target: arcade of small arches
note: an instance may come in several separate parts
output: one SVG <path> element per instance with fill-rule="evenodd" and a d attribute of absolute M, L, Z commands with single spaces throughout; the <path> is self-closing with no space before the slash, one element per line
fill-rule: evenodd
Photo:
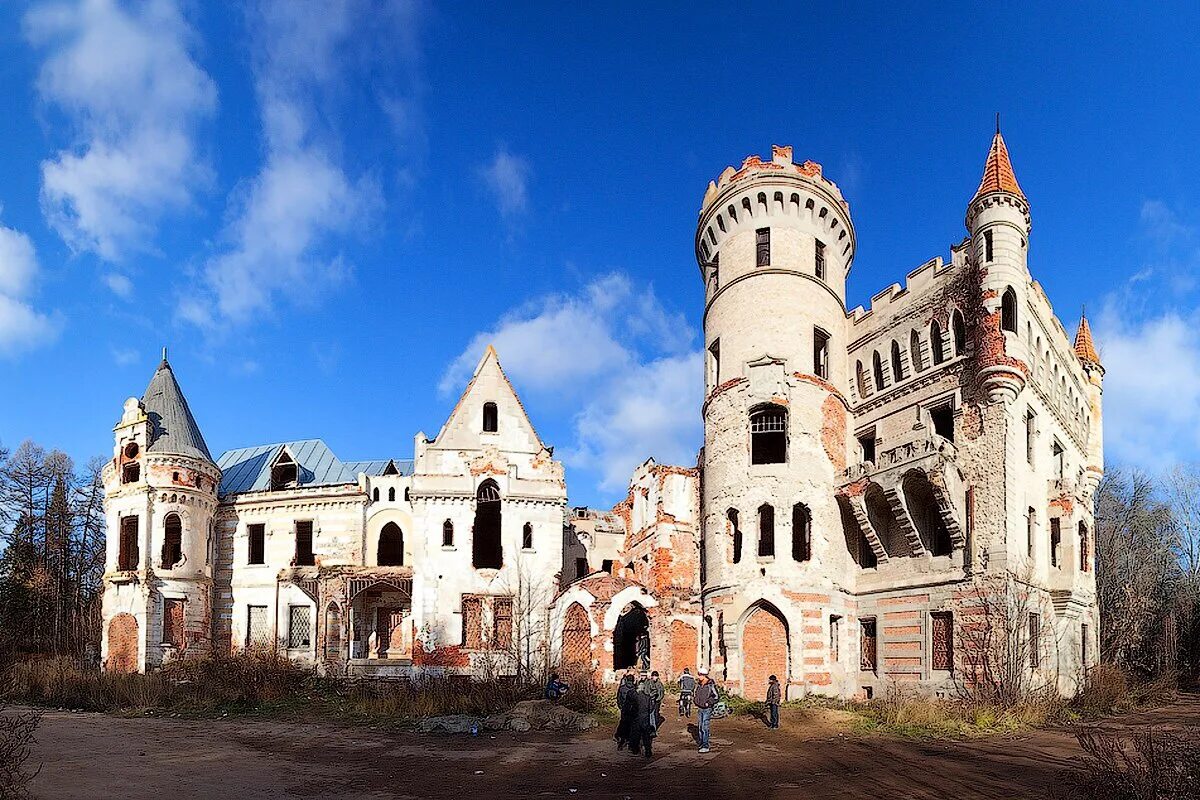
<path fill-rule="evenodd" d="M 924 344 L 920 329 L 914 329 L 909 332 L 907 350 L 897 338 L 892 341 L 884 356 L 877 348 L 871 355 L 871 371 L 869 376 L 861 359 L 857 360 L 855 366 L 855 389 L 859 399 L 866 399 L 934 366 L 939 366 L 952 358 L 965 355 L 967 351 L 967 336 L 964 316 L 958 308 L 952 308 L 949 315 L 950 341 L 946 340 L 942 325 L 935 317 L 928 326 L 929 354 L 930 361 L 926 362 Z"/>

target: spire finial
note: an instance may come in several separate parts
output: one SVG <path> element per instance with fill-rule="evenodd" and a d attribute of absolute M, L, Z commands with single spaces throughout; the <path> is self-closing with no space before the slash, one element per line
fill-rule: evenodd
<path fill-rule="evenodd" d="M 168 351 L 166 346 L 164 345 L 162 348 L 162 359 L 163 361 L 167 361 Z"/>
<path fill-rule="evenodd" d="M 999 135 L 1000 133 L 1000 113 L 996 111 L 995 118 L 996 130 L 996 134 Z"/>

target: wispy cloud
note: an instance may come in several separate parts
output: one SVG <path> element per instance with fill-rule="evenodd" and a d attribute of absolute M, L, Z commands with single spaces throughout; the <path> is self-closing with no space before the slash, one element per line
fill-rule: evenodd
<path fill-rule="evenodd" d="M 119 273 L 107 273 L 102 279 L 105 285 L 115 294 L 123 299 L 127 299 L 131 297 L 133 293 L 133 282 L 126 276 Z"/>
<path fill-rule="evenodd" d="M 128 5 L 111 0 L 64 0 L 35 4 L 23 20 L 26 38 L 47 53 L 36 83 L 41 100 L 65 114 L 75 142 L 42 163 L 42 205 L 50 223 L 74 251 L 92 251 L 108 261 L 117 260 L 129 252 L 152 249 L 156 228 L 163 215 L 190 207 L 197 189 L 208 185 L 211 173 L 196 145 L 196 127 L 216 109 L 216 86 L 191 56 L 195 37 L 176 0 L 154 0 Z"/>
<path fill-rule="evenodd" d="M 525 213 L 528 207 L 528 186 L 531 175 L 531 166 L 525 158 L 513 154 L 505 148 L 500 148 L 489 162 L 480 168 L 480 176 L 493 197 L 501 214 L 506 220 L 511 221 Z"/>
<path fill-rule="evenodd" d="M 505 369 L 519 389 L 569 414 L 572 408 L 573 441 L 560 451 L 568 465 L 594 474 L 600 489 L 609 494 L 625 489 L 633 469 L 650 455 L 664 463 L 694 464 L 701 438 L 698 412 L 703 390 L 701 353 L 694 349 L 695 334 L 682 315 L 668 310 L 660 303 L 651 286 L 636 283 L 624 274 L 616 273 L 595 279 L 577 292 L 540 297 L 504 315 L 494 326 L 476 336 L 447 369 L 439 386 L 444 394 L 461 391 L 487 344 L 495 345 Z"/>
<path fill-rule="evenodd" d="M 355 65 L 377 66 L 378 54 L 387 52 L 381 31 L 395 31 L 397 43 L 414 42 L 418 16 L 415 4 L 398 2 L 297 3 L 286 0 L 266 0 L 254 4 L 246 18 L 252 46 L 252 63 L 266 155 L 259 173 L 239 188 L 231 202 L 232 220 L 225 233 L 226 247 L 203 264 L 200 293 L 192 292 L 178 305 L 181 318 L 209 329 L 220 323 L 243 324 L 257 314 L 271 312 L 278 297 L 285 296 L 294 301 L 310 302 L 320 290 L 336 284 L 352 272 L 339 238 L 362 228 L 383 204 L 380 186 L 371 174 L 356 174 L 343 163 L 338 132 L 331 124 L 327 110 L 345 91 L 348 71 Z"/>
<path fill-rule="evenodd" d="M 56 339 L 61 327 L 61 320 L 34 309 L 28 302 L 40 269 L 35 249 L 29 237 L 20 231 L 0 225 L 0 356 L 11 357 Z"/>
<path fill-rule="evenodd" d="M 1200 341 L 1194 333 L 1200 326 L 1200 304 L 1195 276 L 1200 264 L 1196 226 L 1161 201 L 1149 200 L 1142 205 L 1140 220 L 1145 261 L 1128 280 L 1107 296 L 1100 314 L 1094 322 L 1097 341 L 1106 370 L 1104 389 L 1105 443 L 1110 461 L 1156 471 L 1172 462 L 1200 458 Z"/>

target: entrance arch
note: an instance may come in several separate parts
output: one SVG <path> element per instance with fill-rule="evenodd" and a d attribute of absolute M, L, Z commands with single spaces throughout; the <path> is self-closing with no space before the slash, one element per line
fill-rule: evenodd
<path fill-rule="evenodd" d="M 107 671 L 122 674 L 134 673 L 138 672 L 138 622 L 132 614 L 120 613 L 113 617 L 109 624 L 108 635 L 108 654 L 106 666 Z"/>
<path fill-rule="evenodd" d="M 623 611 L 613 629 L 613 666 L 615 670 L 642 667 L 639 663 L 639 641 L 648 656 L 649 653 L 649 619 L 645 608 L 637 602 L 632 602 Z"/>
<path fill-rule="evenodd" d="M 769 676 L 776 675 L 785 688 L 789 681 L 789 648 L 790 642 L 787 624 L 782 615 L 774 606 L 763 601 L 753 607 L 742 626 L 743 684 L 742 696 L 752 700 L 764 700 Z"/>
<path fill-rule="evenodd" d="M 564 664 L 580 667 L 591 667 L 591 627 L 586 610 L 578 603 L 573 603 L 565 615 L 562 638 L 562 660 Z"/>

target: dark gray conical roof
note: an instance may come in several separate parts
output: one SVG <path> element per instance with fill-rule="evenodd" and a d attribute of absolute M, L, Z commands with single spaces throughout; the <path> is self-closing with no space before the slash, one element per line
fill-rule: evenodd
<path fill-rule="evenodd" d="M 198 426 L 168 362 L 164 357 L 141 399 L 150 424 L 148 452 L 182 455 L 213 461 Z"/>

